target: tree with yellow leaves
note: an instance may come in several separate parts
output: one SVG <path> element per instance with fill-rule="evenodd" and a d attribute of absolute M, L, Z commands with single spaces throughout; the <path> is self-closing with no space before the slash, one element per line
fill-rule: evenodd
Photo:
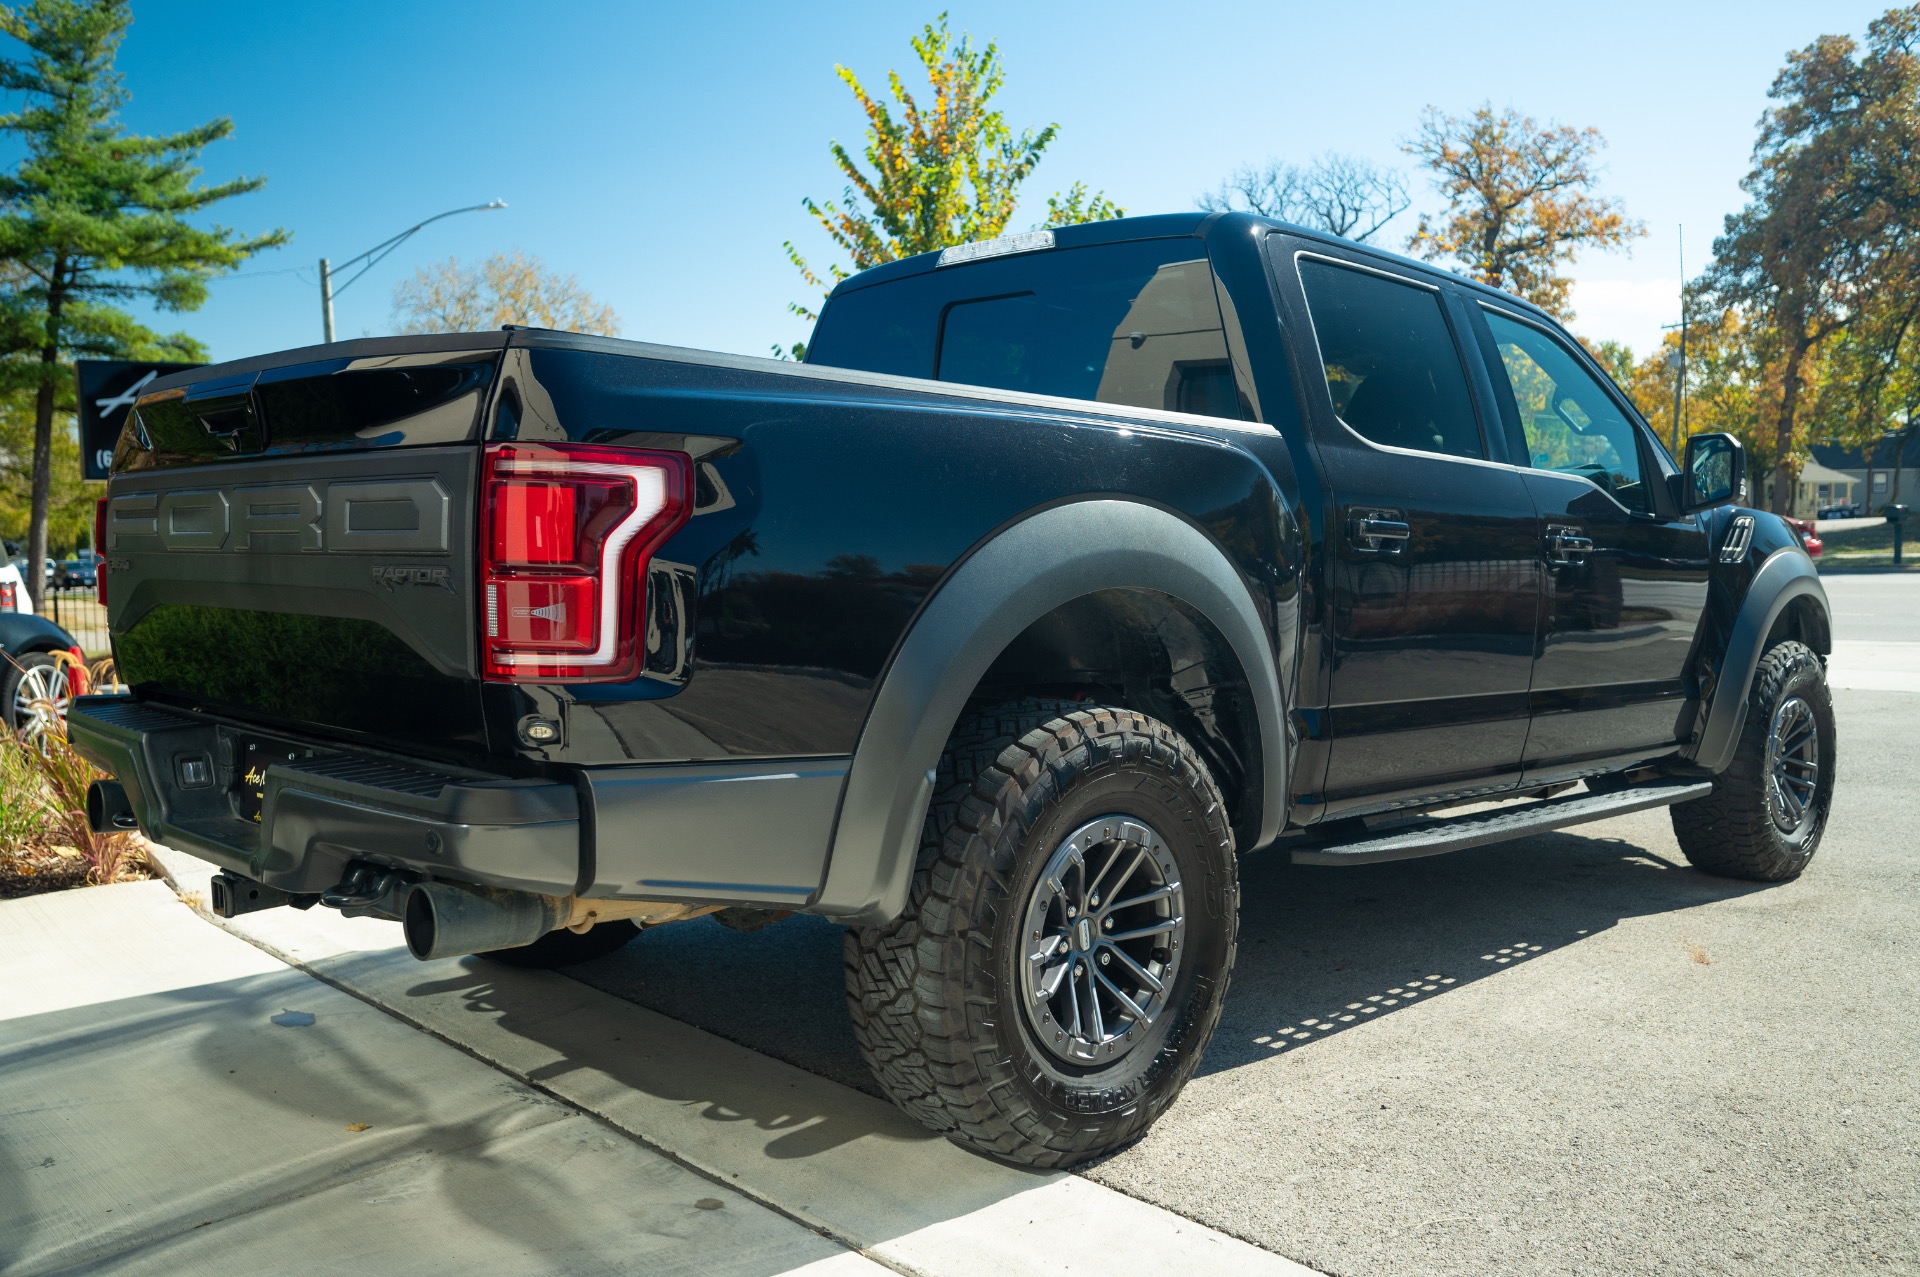
<path fill-rule="evenodd" d="M 871 93 L 848 67 L 835 66 L 867 118 L 866 169 L 840 142 L 828 149 L 848 184 L 840 201 L 803 199 L 802 204 L 849 260 L 816 272 L 790 240 L 784 249 L 808 286 L 826 292 L 849 274 L 901 258 L 1001 234 L 1015 213 L 1021 188 L 1058 132 L 1057 124 L 1015 134 L 992 103 L 1005 76 L 996 43 L 976 50 L 970 36 L 952 37 L 944 12 L 910 42 L 932 89 L 931 103 L 923 107 L 896 72 L 888 72 L 888 86 L 899 111 Z M 1122 216 L 1124 212 L 1102 193 L 1079 183 L 1049 198 L 1043 226 L 1070 225 Z M 818 310 L 796 302 L 788 310 L 811 323 Z"/>
<path fill-rule="evenodd" d="M 1762 116 L 1750 174 L 1741 182 L 1749 202 L 1727 220 L 1705 282 L 1721 305 L 1735 308 L 1773 335 L 1775 347 L 1766 394 L 1775 512 L 1787 512 L 1810 426 L 1875 438 L 1886 423 L 1887 381 L 1911 355 L 1912 300 L 1920 286 L 1920 182 L 1911 158 L 1920 147 L 1920 5 L 1889 11 L 1870 25 L 1864 51 L 1852 37 L 1824 35 L 1792 54 L 1768 92 L 1775 104 Z"/>
<path fill-rule="evenodd" d="M 1582 248 L 1620 249 L 1645 232 L 1641 224 L 1628 220 L 1619 202 L 1596 195 L 1597 152 L 1605 143 L 1596 129 L 1540 124 L 1510 107 L 1497 113 L 1489 102 L 1467 116 L 1452 116 L 1428 106 L 1417 134 L 1402 148 L 1430 171 L 1435 187 L 1449 203 L 1440 215 L 1422 214 L 1409 249 L 1428 260 L 1451 262 L 1475 279 L 1523 297 L 1564 320 L 1572 318 L 1567 299 L 1571 282 L 1560 273 Z"/>

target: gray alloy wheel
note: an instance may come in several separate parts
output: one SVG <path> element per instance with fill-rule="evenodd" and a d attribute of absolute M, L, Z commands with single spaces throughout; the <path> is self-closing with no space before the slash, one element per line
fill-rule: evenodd
<path fill-rule="evenodd" d="M 70 681 L 65 665 L 52 655 L 44 652 L 33 652 L 13 658 L 14 666 L 10 673 L 7 707 L 9 728 L 26 743 L 41 747 L 49 734 L 59 734 L 71 701 Z"/>
<path fill-rule="evenodd" d="M 1048 1052 L 1072 1064 L 1102 1063 L 1124 1056 L 1139 1043 L 1165 1008 L 1167 991 L 1177 977 L 1186 929 L 1183 888 L 1167 841 L 1145 822 L 1117 812 L 1086 822 L 1061 841 L 1031 891 L 1023 930 L 1030 940 L 1024 970 L 1025 1008 L 1037 1039 Z"/>
<path fill-rule="evenodd" d="M 1818 723 L 1811 706 L 1799 695 L 1783 699 L 1772 718 L 1767 739 L 1767 802 L 1769 814 L 1778 830 L 1790 837 L 1799 834 L 1816 818 L 1815 803 L 1820 771 L 1820 744 Z"/>

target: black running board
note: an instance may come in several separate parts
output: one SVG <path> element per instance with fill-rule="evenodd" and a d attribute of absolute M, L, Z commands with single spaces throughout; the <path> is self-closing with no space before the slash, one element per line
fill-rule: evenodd
<path fill-rule="evenodd" d="M 1351 865 L 1408 859 L 1450 852 L 1704 797 L 1712 788 L 1708 781 L 1668 781 L 1605 793 L 1586 793 L 1445 819 L 1426 820 L 1342 844 L 1298 847 L 1290 852 L 1293 863 L 1311 865 Z"/>

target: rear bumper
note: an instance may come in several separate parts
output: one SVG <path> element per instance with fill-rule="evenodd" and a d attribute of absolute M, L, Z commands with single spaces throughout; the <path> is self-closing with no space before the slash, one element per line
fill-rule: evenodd
<path fill-rule="evenodd" d="M 267 767 L 260 823 L 240 817 L 233 800 L 239 732 L 230 724 L 117 696 L 79 698 L 70 710 L 68 733 L 78 752 L 122 782 L 142 831 L 155 841 L 186 850 L 260 882 L 294 893 L 319 893 L 336 885 L 352 860 L 365 860 L 421 874 L 554 895 L 572 894 L 581 875 L 579 797 L 573 784 L 460 776 L 288 740 L 289 761 Z"/>
<path fill-rule="evenodd" d="M 323 893 L 340 882 L 350 862 L 366 862 L 416 876 L 560 896 L 746 902 L 805 908 L 818 896 L 847 759 L 582 769 L 565 780 L 509 779 L 448 770 L 289 738 L 119 695 L 76 699 L 68 716 L 68 735 L 78 752 L 121 782 L 144 834 L 289 894 Z M 239 815 L 235 769 L 243 738 L 285 745 L 288 758 L 266 767 L 259 823 Z"/>

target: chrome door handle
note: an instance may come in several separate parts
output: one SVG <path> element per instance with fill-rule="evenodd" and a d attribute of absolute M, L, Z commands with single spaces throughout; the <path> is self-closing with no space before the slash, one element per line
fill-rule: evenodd
<path fill-rule="evenodd" d="M 1594 547 L 1593 539 L 1578 534 L 1577 529 L 1561 528 L 1550 528 L 1547 535 L 1548 563 L 1557 566 L 1575 566 L 1585 562 Z"/>
<path fill-rule="evenodd" d="M 1410 537 L 1410 524 L 1398 517 L 1398 511 L 1374 511 L 1354 514 L 1351 526 L 1351 539 L 1357 548 L 1365 552 L 1395 554 L 1404 550 Z"/>

